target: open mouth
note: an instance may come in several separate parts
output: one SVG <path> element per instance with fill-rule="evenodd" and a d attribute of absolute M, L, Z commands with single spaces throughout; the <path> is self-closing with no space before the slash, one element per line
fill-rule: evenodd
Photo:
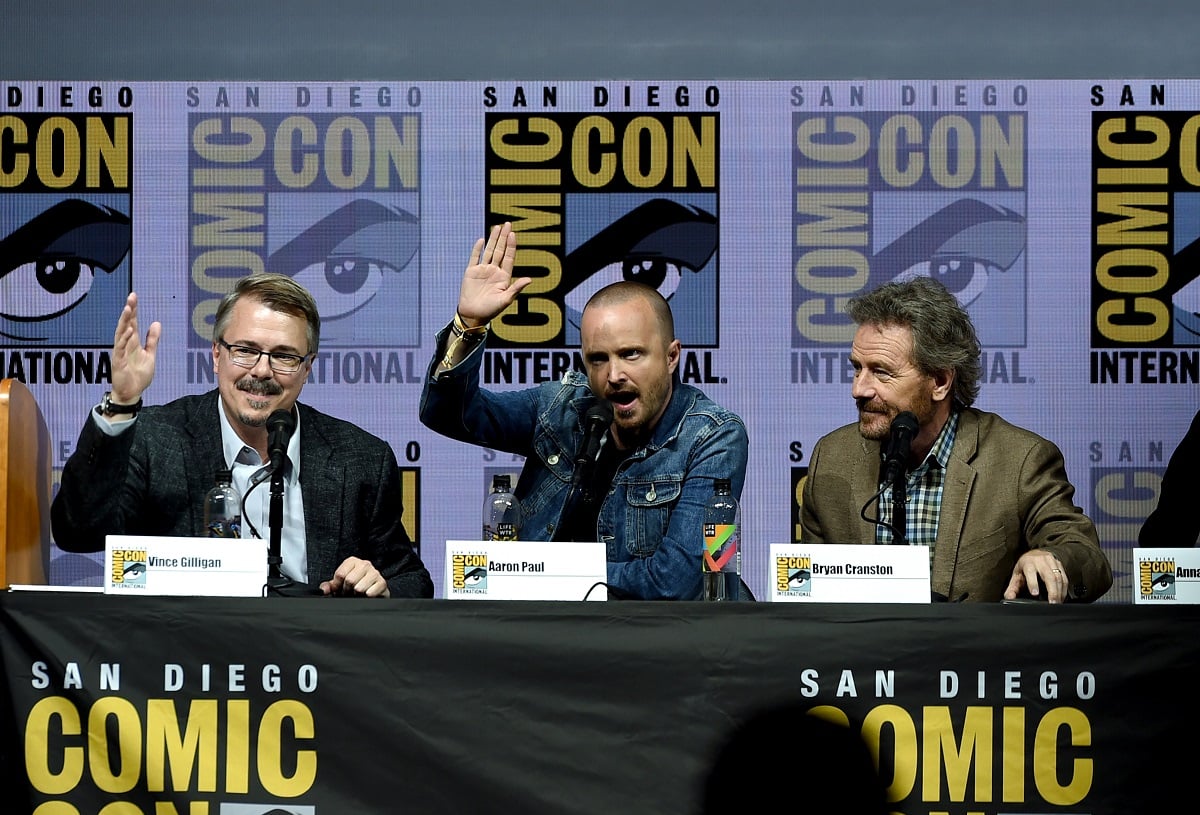
<path fill-rule="evenodd" d="M 629 415 L 631 409 L 638 397 L 637 393 L 621 391 L 623 392 L 610 393 L 607 398 L 612 402 L 616 411 L 620 414 Z"/>

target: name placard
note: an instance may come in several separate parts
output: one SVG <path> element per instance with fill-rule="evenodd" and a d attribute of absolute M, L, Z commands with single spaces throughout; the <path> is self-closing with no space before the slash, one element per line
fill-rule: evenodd
<path fill-rule="evenodd" d="M 475 541 L 447 540 L 443 597 L 447 599 L 558 600 L 607 600 L 607 590 L 603 584 L 607 579 L 605 546 L 598 542 Z"/>
<path fill-rule="evenodd" d="M 927 546 L 832 544 L 800 544 L 770 544 L 768 583 L 772 602 L 846 602 L 929 603 L 931 599 L 929 551 Z"/>
<path fill-rule="evenodd" d="M 1133 572 L 1132 587 L 1134 604 L 1162 604 L 1166 603 L 1189 604 L 1200 604 L 1200 549 L 1190 548 L 1147 547 L 1133 549 Z"/>
<path fill-rule="evenodd" d="M 104 593 L 128 595 L 216 596 L 235 597 L 263 596 L 268 573 L 266 541 L 242 539 L 110 535 L 106 537 Z"/>

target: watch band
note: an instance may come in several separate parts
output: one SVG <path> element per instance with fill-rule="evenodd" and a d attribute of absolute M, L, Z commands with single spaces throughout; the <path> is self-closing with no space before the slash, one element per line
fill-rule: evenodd
<path fill-rule="evenodd" d="M 143 400 L 140 397 L 136 403 L 127 405 L 114 402 L 110 391 L 104 393 L 100 404 L 96 409 L 102 416 L 126 415 L 136 416 L 143 404 Z"/>

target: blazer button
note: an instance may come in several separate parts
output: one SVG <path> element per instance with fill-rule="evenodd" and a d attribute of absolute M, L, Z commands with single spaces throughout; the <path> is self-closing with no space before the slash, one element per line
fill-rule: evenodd
<path fill-rule="evenodd" d="M 547 458 L 548 464 L 552 465 L 556 465 L 560 461 L 558 454 L 553 454 Z"/>
<path fill-rule="evenodd" d="M 650 501 L 654 501 L 656 498 L 656 492 L 653 486 L 651 486 L 646 495 L 646 500 Z"/>

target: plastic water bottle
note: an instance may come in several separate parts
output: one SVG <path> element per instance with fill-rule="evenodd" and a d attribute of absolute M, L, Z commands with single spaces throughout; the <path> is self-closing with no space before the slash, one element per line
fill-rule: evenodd
<path fill-rule="evenodd" d="M 217 469 L 214 476 L 215 484 L 205 497 L 204 510 L 204 523 L 207 537 L 232 538 L 241 538 L 240 497 L 232 485 L 232 478 L 230 469 Z"/>
<path fill-rule="evenodd" d="M 493 476 L 491 491 L 484 502 L 483 513 L 483 540 L 515 541 L 519 539 L 522 522 L 522 514 L 519 502 L 511 488 L 511 477 L 507 474 L 498 474 Z"/>
<path fill-rule="evenodd" d="M 702 557 L 702 599 L 706 601 L 734 601 L 740 598 L 740 509 L 737 499 L 732 495 L 730 478 L 717 478 L 714 482 L 714 492 L 705 504 L 703 533 L 704 539 L 704 551 Z"/>

